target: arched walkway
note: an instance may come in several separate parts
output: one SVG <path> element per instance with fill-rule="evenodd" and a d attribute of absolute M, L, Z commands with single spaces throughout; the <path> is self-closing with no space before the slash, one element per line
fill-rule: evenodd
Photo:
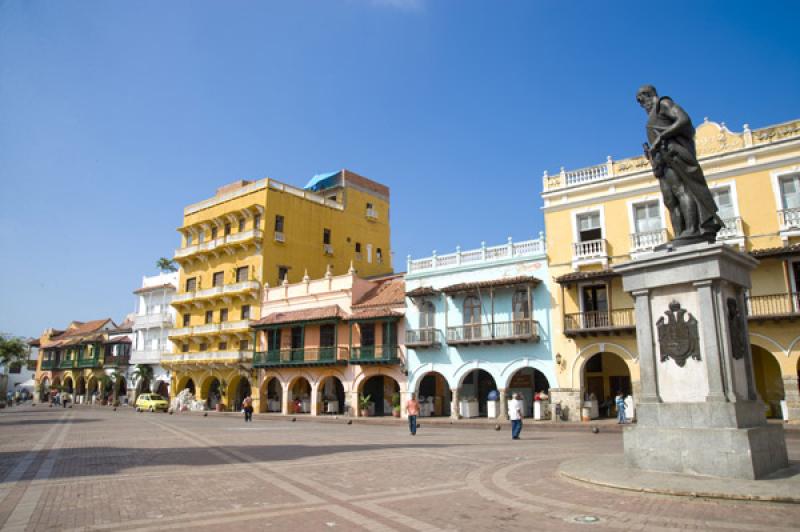
<path fill-rule="evenodd" d="M 163 381 L 157 381 L 156 393 L 164 398 L 168 398 L 169 394 L 169 386 L 167 382 Z M 189 382 L 193 387 L 193 383 L 190 378 Z"/>
<path fill-rule="evenodd" d="M 212 376 L 212 377 L 207 378 L 202 387 L 202 395 L 206 397 L 206 407 L 212 410 L 217 409 L 217 405 L 222 405 L 222 397 L 221 384 L 218 378 Z"/>
<path fill-rule="evenodd" d="M 445 378 L 439 372 L 431 371 L 422 376 L 418 381 L 416 393 L 420 406 L 420 417 L 435 416 L 440 416 L 449 417 L 451 413 L 452 392 Z"/>
<path fill-rule="evenodd" d="M 86 392 L 86 383 L 85 379 L 82 375 L 78 377 L 76 387 L 75 393 L 76 397 L 75 398 L 76 402 L 85 402 Z"/>
<path fill-rule="evenodd" d="M 751 344 L 755 384 L 758 394 L 765 404 L 767 417 L 774 418 L 782 417 L 782 413 L 780 405 L 780 401 L 784 399 L 785 395 L 781 370 L 778 362 L 770 352 L 761 347 Z"/>
<path fill-rule="evenodd" d="M 616 417 L 615 395 L 621 391 L 627 398 L 632 392 L 631 374 L 628 366 L 621 356 L 610 352 L 599 352 L 590 357 L 583 366 L 581 394 L 585 406 L 591 405 L 590 417 Z M 627 417 L 631 417 L 631 412 L 626 412 Z"/>
<path fill-rule="evenodd" d="M 513 394 L 518 393 L 522 395 L 524 404 L 526 409 L 525 416 L 533 417 L 534 398 L 537 393 L 543 392 L 549 394 L 550 385 L 545 375 L 537 369 L 530 367 L 525 367 L 519 369 L 512 374 L 508 382 L 506 389 L 506 393 L 509 397 Z"/>
<path fill-rule="evenodd" d="M 240 411 L 245 398 L 251 395 L 251 386 L 249 380 L 245 377 L 240 377 L 231 383 L 232 393 L 230 396 L 233 402 L 233 411 Z"/>
<path fill-rule="evenodd" d="M 345 394 L 343 384 L 339 378 L 333 375 L 324 377 L 318 385 L 318 399 L 317 403 L 320 409 L 320 414 L 341 414 L 345 412 Z"/>
<path fill-rule="evenodd" d="M 471 407 L 467 406 L 467 413 L 459 412 L 465 417 L 488 417 L 489 413 L 488 400 L 490 392 L 494 392 L 493 396 L 497 394 L 497 386 L 495 381 L 491 374 L 482 369 L 474 369 L 465 375 L 461 383 L 459 401 L 462 402 L 472 403 L 477 402 L 478 407 L 477 412 L 472 411 Z"/>
<path fill-rule="evenodd" d="M 99 404 L 101 400 L 100 394 L 98 391 L 98 387 L 99 387 L 97 379 L 93 376 L 89 378 L 87 385 L 87 393 L 91 404 Z M 95 397 L 94 393 L 97 393 L 96 399 Z"/>
<path fill-rule="evenodd" d="M 280 380 L 276 377 L 272 376 L 265 379 L 262 384 L 261 399 L 259 407 L 261 412 L 273 412 L 280 413 L 282 408 L 283 390 Z"/>
<path fill-rule="evenodd" d="M 196 387 L 194 381 L 190 377 L 186 376 L 179 380 L 177 386 L 176 395 L 187 388 L 193 396 L 196 396 Z"/>
<path fill-rule="evenodd" d="M 115 391 L 115 395 L 114 400 L 117 401 L 126 402 L 127 398 L 127 383 L 124 377 L 120 376 L 117 381 L 117 385 L 114 389 Z"/>
<path fill-rule="evenodd" d="M 68 376 L 64 378 L 64 389 L 66 392 L 71 394 L 74 393 L 74 384 L 72 376 Z"/>
<path fill-rule="evenodd" d="M 306 414 L 310 413 L 311 401 L 311 387 L 309 381 L 304 377 L 300 376 L 295 378 L 290 384 L 288 397 L 289 405 L 289 414 Z"/>
<path fill-rule="evenodd" d="M 38 401 L 47 402 L 50 400 L 50 380 L 46 376 L 41 379 L 40 384 L 40 388 Z"/>
<path fill-rule="evenodd" d="M 393 395 L 397 394 L 396 400 L 399 402 L 399 384 L 394 378 L 380 374 L 371 376 L 362 383 L 359 397 L 370 396 L 370 405 L 368 411 L 370 416 L 385 416 L 392 415 L 392 407 Z"/>

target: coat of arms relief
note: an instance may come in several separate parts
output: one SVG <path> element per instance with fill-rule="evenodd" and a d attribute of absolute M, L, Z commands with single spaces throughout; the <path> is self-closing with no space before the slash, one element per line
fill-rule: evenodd
<path fill-rule="evenodd" d="M 663 363 L 669 358 L 674 359 L 678 366 L 684 367 L 687 359 L 691 357 L 696 360 L 700 360 L 699 337 L 697 320 L 681 306 L 679 302 L 673 300 L 669 305 L 669 310 L 664 312 L 664 316 L 660 317 L 656 324 L 660 351 L 660 358 Z"/>

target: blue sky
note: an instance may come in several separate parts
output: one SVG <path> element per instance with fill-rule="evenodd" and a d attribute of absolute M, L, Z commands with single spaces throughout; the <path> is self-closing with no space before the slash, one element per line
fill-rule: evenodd
<path fill-rule="evenodd" d="M 676 99 L 698 123 L 705 115 L 738 131 L 745 122 L 754 128 L 800 117 L 800 42 L 796 37 L 800 6 L 797 2 L 639 2 L 352 0 L 119 2 L 0 0 L 0 250 L 0 331 L 36 336 L 46 327 L 63 327 L 70 319 L 121 318 L 134 307 L 133 291 L 160 256 L 171 256 L 178 245 L 182 206 L 211 196 L 216 187 L 237 179 L 273 178 L 301 186 L 315 173 L 347 168 L 391 186 L 394 266 L 402 272 L 407 254 L 418 257 L 464 248 L 534 237 L 543 229 L 539 198 L 542 171 L 585 166 L 640 153 L 644 117 L 634 98 L 637 86 L 648 81 Z"/>

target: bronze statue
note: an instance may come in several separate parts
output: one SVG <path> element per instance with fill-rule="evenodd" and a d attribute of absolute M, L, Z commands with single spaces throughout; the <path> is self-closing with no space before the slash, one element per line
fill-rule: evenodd
<path fill-rule="evenodd" d="M 664 202 L 669 212 L 674 235 L 671 246 L 678 246 L 701 242 L 714 243 L 717 233 L 724 225 L 717 214 L 718 208 L 710 192 L 697 158 L 694 137 L 695 130 L 687 113 L 669 97 L 659 97 L 653 85 L 643 85 L 637 92 L 637 101 L 648 114 L 646 130 L 649 143 L 644 144 L 645 154 L 651 163 L 655 175 L 659 182 Z"/>

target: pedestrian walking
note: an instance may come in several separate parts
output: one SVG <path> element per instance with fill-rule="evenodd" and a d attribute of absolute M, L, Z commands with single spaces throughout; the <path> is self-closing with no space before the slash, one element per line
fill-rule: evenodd
<path fill-rule="evenodd" d="M 625 408 L 625 399 L 622 391 L 618 391 L 615 400 L 615 404 L 617 409 L 618 419 L 618 424 L 622 424 L 626 423 Z"/>
<path fill-rule="evenodd" d="M 251 396 L 247 396 L 243 401 L 242 405 L 244 414 L 244 418 L 245 422 L 252 422 L 252 417 L 253 411 L 252 400 Z"/>
<path fill-rule="evenodd" d="M 410 393 L 410 398 L 407 402 L 407 411 L 409 426 L 410 433 L 412 436 L 416 435 L 417 425 L 417 417 L 420 411 L 420 406 L 418 402 L 414 393 Z"/>
<path fill-rule="evenodd" d="M 519 440 L 522 427 L 522 421 L 524 409 L 524 403 L 520 394 L 515 392 L 508 404 L 508 416 L 511 422 L 512 434 L 512 439 Z"/>

